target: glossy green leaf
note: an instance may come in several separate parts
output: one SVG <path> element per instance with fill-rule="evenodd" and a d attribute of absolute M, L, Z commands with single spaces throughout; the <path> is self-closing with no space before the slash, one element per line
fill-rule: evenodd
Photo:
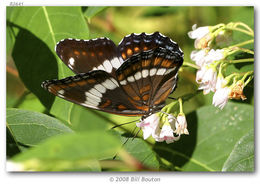
<path fill-rule="evenodd" d="M 245 135 L 238 141 L 234 147 L 234 148 L 230 155 L 224 164 L 222 171 L 241 171 L 239 172 L 246 171 L 254 171 L 254 131 L 251 131 Z"/>
<path fill-rule="evenodd" d="M 180 140 L 170 145 L 159 143 L 156 144 L 155 149 L 158 153 L 158 154 L 180 170 L 185 171 L 221 171 L 224 163 L 230 155 L 234 149 L 236 144 L 240 139 L 243 136 L 253 129 L 254 123 L 254 107 L 246 104 L 232 103 L 228 103 L 222 111 L 221 110 L 212 106 L 206 106 L 202 107 L 195 112 L 193 112 L 187 115 L 188 128 L 190 135 L 186 136 L 182 136 Z"/>
<path fill-rule="evenodd" d="M 55 53 L 54 49 L 57 42 L 65 38 L 77 38 L 88 39 L 89 31 L 80 8 L 81 7 L 7 7 L 7 12 L 11 11 L 8 22 L 8 26 L 19 31 L 17 35 L 12 55 L 19 72 L 20 77 L 28 89 L 36 95 L 47 109 L 49 109 L 52 114 L 70 123 L 70 114 L 73 104 L 54 97 L 40 86 L 44 80 L 58 78 L 62 78 L 74 74 L 62 62 Z"/>
<path fill-rule="evenodd" d="M 7 127 L 8 127 L 14 139 L 19 143 L 29 146 L 34 146 L 39 143 L 53 136 L 60 135 L 65 133 L 69 133 L 73 132 L 70 128 L 66 126 L 58 120 L 54 118 L 41 113 L 26 110 L 18 109 L 13 109 L 9 108 L 11 109 L 7 109 L 6 114 Z"/>
<path fill-rule="evenodd" d="M 75 133 L 70 134 L 66 134 L 51 138 L 40 144 L 36 147 L 30 149 L 25 152 L 20 154 L 13 159 L 15 161 L 24 161 L 32 159 L 47 160 L 66 160 L 73 161 L 86 159 L 84 160 L 90 160 L 94 159 L 99 160 L 104 159 L 111 158 L 117 153 L 121 146 L 120 142 L 117 137 L 111 135 L 107 133 L 98 131 L 93 131 L 89 132 Z"/>

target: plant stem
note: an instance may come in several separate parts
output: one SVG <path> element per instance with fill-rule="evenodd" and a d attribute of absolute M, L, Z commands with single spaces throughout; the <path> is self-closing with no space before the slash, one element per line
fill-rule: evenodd
<path fill-rule="evenodd" d="M 251 43 L 254 43 L 254 39 L 250 39 L 252 40 L 248 40 L 234 45 L 229 47 L 230 48 L 243 46 Z"/>
<path fill-rule="evenodd" d="M 244 30 L 240 28 L 236 28 L 232 27 L 233 28 L 227 27 L 227 29 L 241 32 L 251 36 L 254 37 L 254 33 L 252 33 L 248 31 Z"/>
<path fill-rule="evenodd" d="M 236 23 L 236 26 L 241 26 L 247 29 L 249 32 L 254 33 L 254 31 L 247 25 L 241 22 Z"/>
<path fill-rule="evenodd" d="M 181 98 L 178 99 L 179 103 L 180 113 L 183 113 L 183 109 L 182 100 Z"/>
<path fill-rule="evenodd" d="M 250 62 L 254 62 L 254 58 L 246 58 L 248 59 L 244 59 L 232 60 L 225 60 L 229 63 L 243 63 Z"/>
<path fill-rule="evenodd" d="M 185 66 L 192 67 L 196 69 L 200 69 L 201 68 L 197 65 L 189 62 L 183 62 L 183 66 Z"/>

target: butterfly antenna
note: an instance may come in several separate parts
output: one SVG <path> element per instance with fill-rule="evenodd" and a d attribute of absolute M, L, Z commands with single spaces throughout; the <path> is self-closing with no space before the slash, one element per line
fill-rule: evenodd
<path fill-rule="evenodd" d="M 114 126 L 110 129 L 113 129 L 124 125 L 129 124 L 140 120 L 138 119 L 139 120 L 135 120 L 121 124 L 115 125 L 117 126 Z"/>
<path fill-rule="evenodd" d="M 141 128 L 139 128 L 139 129 L 133 138 L 132 141 L 135 139 L 139 132 L 140 132 Z M 136 127 L 135 126 L 135 128 L 136 128 Z"/>
<path fill-rule="evenodd" d="M 129 141 L 130 137 L 129 135 L 122 145 L 121 147 L 122 149 L 124 145 Z M 136 131 L 137 126 L 135 126 L 135 127 L 132 131 L 131 133 L 134 133 L 135 129 Z M 113 158 L 114 161 L 117 156 L 117 153 Z"/>
<path fill-rule="evenodd" d="M 177 99 L 177 98 L 172 97 L 168 97 L 168 99 L 178 100 Z"/>

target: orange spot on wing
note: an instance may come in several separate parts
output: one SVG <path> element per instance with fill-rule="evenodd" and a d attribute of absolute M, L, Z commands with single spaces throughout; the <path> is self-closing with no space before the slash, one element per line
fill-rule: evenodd
<path fill-rule="evenodd" d="M 135 52 L 139 52 L 140 48 L 139 50 L 139 47 L 135 47 L 134 50 Z"/>
<path fill-rule="evenodd" d="M 149 94 L 144 95 L 142 98 L 145 102 L 146 101 L 149 99 Z"/>
<path fill-rule="evenodd" d="M 127 54 L 123 53 L 121 55 L 124 60 L 126 59 L 126 55 Z"/>
<path fill-rule="evenodd" d="M 74 52 L 75 55 L 80 55 L 80 52 L 76 50 Z"/>
<path fill-rule="evenodd" d="M 105 108 L 109 106 L 111 104 L 111 100 L 106 100 L 106 102 L 99 107 L 104 108 Z"/>
<path fill-rule="evenodd" d="M 95 56 L 94 52 L 91 52 L 91 56 L 94 57 Z"/>
<path fill-rule="evenodd" d="M 99 52 L 98 55 L 101 56 L 103 55 L 103 52 Z"/>
<path fill-rule="evenodd" d="M 127 107 L 121 104 L 122 105 L 119 105 L 117 106 L 119 110 L 125 110 Z"/>
<path fill-rule="evenodd" d="M 127 55 L 130 56 L 133 54 L 132 50 L 131 49 L 127 49 Z"/>
<path fill-rule="evenodd" d="M 149 91 L 151 87 L 149 86 L 151 85 L 148 85 L 143 87 L 139 90 L 140 94 L 144 94 L 142 93 Z"/>
<path fill-rule="evenodd" d="M 118 80 L 121 81 L 124 79 L 124 74 L 123 73 L 118 76 Z"/>
<path fill-rule="evenodd" d="M 95 83 L 97 81 L 94 79 L 88 79 L 87 82 L 91 84 Z"/>
<path fill-rule="evenodd" d="M 87 82 L 85 81 L 78 81 L 77 84 L 81 86 L 83 86 L 87 84 Z"/>
<path fill-rule="evenodd" d="M 160 64 L 162 60 L 162 58 L 160 57 L 156 57 L 153 64 L 155 65 L 153 66 L 156 66 Z"/>
<path fill-rule="evenodd" d="M 171 91 L 171 89 L 170 89 L 166 91 L 160 96 L 160 98 L 154 102 L 155 104 L 156 105 L 161 103 L 166 100 L 166 99 L 170 93 Z"/>
<path fill-rule="evenodd" d="M 144 52 L 145 51 L 149 48 L 145 46 L 143 48 Z"/>
<path fill-rule="evenodd" d="M 168 60 L 163 60 L 163 62 L 161 64 L 162 67 L 166 67 L 167 68 L 171 66 L 173 64 Z"/>
<path fill-rule="evenodd" d="M 151 60 L 149 58 L 148 60 L 144 60 L 142 61 L 142 65 L 143 67 L 147 67 L 150 66 L 151 62 Z"/>
<path fill-rule="evenodd" d="M 88 54 L 84 51 L 83 50 L 82 55 L 86 56 Z"/>
<path fill-rule="evenodd" d="M 135 96 L 131 98 L 135 99 L 133 100 L 140 101 L 140 97 L 139 96 Z"/>

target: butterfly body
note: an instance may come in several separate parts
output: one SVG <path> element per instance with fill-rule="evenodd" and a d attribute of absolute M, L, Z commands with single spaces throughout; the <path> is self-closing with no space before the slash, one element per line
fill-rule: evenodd
<path fill-rule="evenodd" d="M 178 45 L 169 38 L 162 35 L 158 32 L 151 34 L 132 34 L 123 38 L 117 47 L 111 40 L 105 38 L 101 38 L 94 40 L 87 40 L 66 39 L 59 42 L 56 47 L 56 52 L 63 62 L 77 75 L 59 80 L 48 80 L 43 82 L 42 86 L 53 94 L 67 100 L 86 107 L 99 110 L 110 113 L 131 116 L 141 116 L 146 117 L 158 111 L 165 106 L 165 101 L 169 94 L 176 88 L 178 70 L 183 62 L 183 54 Z"/>

